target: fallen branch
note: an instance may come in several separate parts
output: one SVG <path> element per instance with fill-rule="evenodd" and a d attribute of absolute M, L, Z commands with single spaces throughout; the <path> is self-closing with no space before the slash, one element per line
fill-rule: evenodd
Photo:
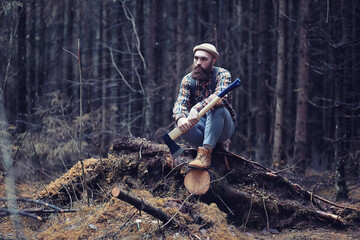
<path fill-rule="evenodd" d="M 14 200 L 12 201 L 28 202 L 40 205 L 51 208 L 61 213 L 64 211 L 63 209 L 52 204 L 39 200 L 30 199 L 22 198 L 12 199 L 0 198 L 0 201 L 8 202 L 9 201 Z"/>
<path fill-rule="evenodd" d="M 35 208 L 33 209 L 22 209 L 23 212 L 29 213 L 46 214 L 54 213 L 58 213 L 60 212 L 52 209 Z M 59 213 L 70 213 L 77 212 L 77 210 L 75 209 L 61 209 L 63 210 Z"/>
<path fill-rule="evenodd" d="M 47 213 L 47 214 L 52 213 L 64 213 L 75 212 L 78 210 L 70 209 L 63 209 L 52 204 L 39 200 L 29 199 L 23 198 L 19 198 L 17 199 L 13 199 L 14 200 L 12 201 L 21 202 L 26 202 L 33 203 L 38 205 L 42 205 L 42 206 L 51 208 L 50 210 L 48 209 L 40 208 L 26 209 L 14 210 L 10 210 L 6 208 L 0 208 L 0 217 L 8 216 L 13 215 L 21 215 L 27 217 L 29 217 L 40 221 L 43 219 L 39 216 L 34 214 L 34 213 L 38 214 L 42 214 Z M 11 199 L 1 198 L 0 199 L 0 203 L 1 201 L 6 202 L 13 200 Z"/>
<path fill-rule="evenodd" d="M 164 212 L 160 209 L 150 205 L 142 200 L 133 196 L 122 191 L 117 187 L 116 187 L 112 189 L 112 193 L 113 197 L 120 199 L 134 206 L 138 209 L 145 212 L 162 221 L 162 222 L 166 222 L 170 221 L 169 223 L 173 226 L 175 222 L 171 219 L 171 216 Z"/>
<path fill-rule="evenodd" d="M 338 215 L 333 214 L 331 213 L 325 212 L 318 210 L 316 212 L 318 218 L 323 221 L 327 222 L 338 223 L 342 225 L 348 225 L 348 222 L 342 218 Z"/>
<path fill-rule="evenodd" d="M 19 210 L 13 210 L 2 208 L 0 208 L 0 217 L 3 217 L 13 215 L 20 215 L 28 217 L 41 221 L 42 219 L 41 217 L 31 213 L 25 212 L 27 211 Z"/>

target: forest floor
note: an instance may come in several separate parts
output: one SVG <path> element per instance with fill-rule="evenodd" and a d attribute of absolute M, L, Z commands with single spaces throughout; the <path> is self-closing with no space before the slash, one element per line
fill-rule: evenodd
<path fill-rule="evenodd" d="M 216 204 L 206 204 L 196 200 L 191 204 L 196 204 L 205 225 L 187 224 L 187 229 L 167 227 L 161 228 L 162 223 L 147 213 L 139 211 L 131 205 L 118 199 L 112 198 L 110 194 L 113 185 L 100 187 L 103 197 L 87 204 L 86 197 L 74 199 L 72 208 L 78 210 L 72 213 L 50 214 L 41 215 L 44 219 L 40 221 L 21 216 L 21 228 L 16 232 L 9 217 L 0 217 L 0 239 L 17 239 L 16 234 L 21 235 L 26 239 L 265 239 L 319 239 L 323 240 L 334 239 L 338 240 L 353 239 L 360 239 L 360 228 L 339 229 L 319 227 L 310 223 L 304 223 L 302 227 L 287 229 L 270 233 L 261 229 L 244 228 L 244 226 L 236 226 L 228 222 L 224 213 L 219 210 Z M 17 198 L 35 198 L 44 187 L 44 182 L 17 182 L 16 188 Z M 132 194 L 145 198 L 147 202 L 156 205 L 160 200 L 162 204 L 177 204 L 174 200 L 154 197 L 147 189 L 131 190 Z M 317 194 L 331 200 L 334 194 L 334 188 L 329 184 L 323 184 L 317 189 Z M 328 182 L 329 176 L 325 173 L 321 174 L 310 171 L 307 179 L 318 182 Z M 355 202 L 360 202 L 360 190 L 357 186 L 350 190 L 350 198 Z M 0 198 L 5 197 L 4 178 L 0 176 Z M 179 214 L 179 220 L 187 216 Z M 46 188 L 52 188 L 50 183 Z M 4 204 L 0 202 L 0 208 Z"/>

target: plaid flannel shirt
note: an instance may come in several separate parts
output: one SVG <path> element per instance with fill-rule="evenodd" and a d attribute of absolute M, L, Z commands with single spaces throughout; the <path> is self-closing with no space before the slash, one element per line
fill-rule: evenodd
<path fill-rule="evenodd" d="M 216 96 L 228 87 L 231 83 L 231 76 L 230 72 L 223 68 L 219 68 L 216 77 L 216 83 L 215 93 L 211 89 L 211 78 L 207 81 L 196 81 L 195 100 L 196 104 L 193 106 L 191 106 L 190 99 L 190 85 L 191 73 L 184 76 L 181 82 L 179 93 L 173 109 L 173 117 L 176 122 L 179 118 L 183 117 L 187 117 L 192 107 L 194 107 L 199 112 Z M 232 99 L 231 91 L 217 103 L 214 107 L 215 109 L 221 106 L 225 106 L 229 111 L 234 122 L 236 119 L 236 115 L 231 103 Z"/>

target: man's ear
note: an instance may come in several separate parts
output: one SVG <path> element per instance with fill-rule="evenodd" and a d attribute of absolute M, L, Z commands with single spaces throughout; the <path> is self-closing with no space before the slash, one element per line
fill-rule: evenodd
<path fill-rule="evenodd" d="M 213 58 L 212 61 L 212 65 L 214 65 L 217 59 L 218 58 Z"/>

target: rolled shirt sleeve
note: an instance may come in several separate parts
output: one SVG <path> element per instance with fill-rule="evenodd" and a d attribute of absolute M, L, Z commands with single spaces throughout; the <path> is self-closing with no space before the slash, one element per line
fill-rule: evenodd
<path fill-rule="evenodd" d="M 190 99 L 190 74 L 186 74 L 188 75 L 184 76 L 181 82 L 178 96 L 173 109 L 173 117 L 176 123 L 178 119 L 183 117 L 187 117 L 191 108 Z"/>

